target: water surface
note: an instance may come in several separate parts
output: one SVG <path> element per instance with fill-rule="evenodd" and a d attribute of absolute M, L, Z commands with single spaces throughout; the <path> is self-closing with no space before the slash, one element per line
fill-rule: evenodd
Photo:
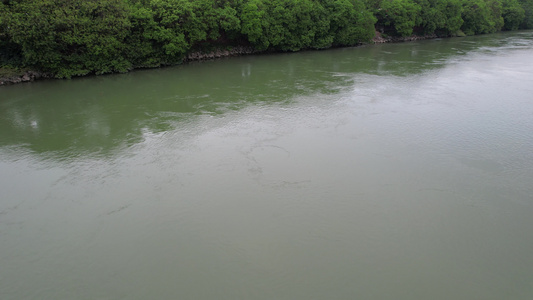
<path fill-rule="evenodd" d="M 4 299 L 506 299 L 533 299 L 533 31 L 523 31 L 482 36 L 272 55 L 247 56 L 116 75 L 36 82 L 0 88 L 0 298 Z"/>

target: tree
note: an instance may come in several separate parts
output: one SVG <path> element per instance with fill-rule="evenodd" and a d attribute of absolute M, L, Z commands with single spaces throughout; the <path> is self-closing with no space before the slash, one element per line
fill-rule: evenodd
<path fill-rule="evenodd" d="M 520 28 L 525 29 L 532 29 L 533 27 L 533 0 L 519 0 L 519 2 L 521 6 L 524 10 L 525 14 L 524 18 L 520 25 Z"/>
<path fill-rule="evenodd" d="M 258 49 L 263 50 L 267 49 L 269 45 L 269 42 L 263 34 L 263 27 L 267 24 L 263 23 L 263 18 L 266 13 L 265 6 L 261 0 L 250 0 L 244 2 L 241 7 L 240 11 L 241 29 L 241 33 L 246 36 L 247 40 Z"/>
<path fill-rule="evenodd" d="M 189 53 L 197 51 L 210 51 L 215 48 L 238 45 L 250 45 L 257 50 L 294 51 L 311 48 L 320 49 L 335 46 L 349 46 L 368 41 L 374 36 L 376 28 L 392 35 L 409 36 L 414 32 L 422 34 L 454 35 L 460 28 L 468 35 L 494 32 L 502 29 L 533 28 L 533 0 L 173 0 L 0 0 L 0 66 L 29 67 L 54 74 L 58 77 L 68 77 L 87 74 L 101 74 L 111 72 L 123 72 L 136 67 L 152 67 L 181 63 Z"/>
<path fill-rule="evenodd" d="M 464 21 L 461 30 L 468 35 L 491 33 L 500 30 L 503 25 L 503 19 L 501 16 L 501 3 L 497 0 L 463 0 L 463 10 L 462 17 Z"/>
<path fill-rule="evenodd" d="M 502 0 L 503 10 L 502 15 L 504 20 L 504 24 L 503 29 L 508 30 L 517 30 L 522 22 L 525 18 L 525 11 L 517 0 Z"/>
<path fill-rule="evenodd" d="M 123 57 L 121 51 L 124 46 L 123 41 L 129 30 L 128 10 L 126 4 L 120 0 L 23 0 L 16 2 L 12 2 L 11 12 L 6 21 L 5 29 L 11 40 L 20 47 L 24 65 L 32 66 L 53 73 L 58 77 L 68 77 L 93 73 L 119 72 L 128 70 L 131 66 Z"/>
<path fill-rule="evenodd" d="M 411 0 L 383 0 L 381 3 L 381 8 L 378 13 L 378 19 L 386 26 L 393 26 L 395 33 L 401 36 L 408 36 L 413 33 L 413 29 L 417 24 L 418 18 L 421 8 L 419 5 Z"/>
<path fill-rule="evenodd" d="M 205 47 L 206 43 L 213 46 L 223 33 L 231 32 L 233 36 L 239 35 L 241 29 L 241 25 L 234 2 L 223 0 L 130 0 L 131 14 L 130 13 L 131 32 L 127 39 L 127 46 L 126 55 L 135 66 L 148 67 L 181 63 L 188 52 Z"/>
<path fill-rule="evenodd" d="M 441 30 L 447 35 L 455 34 L 458 30 L 459 31 L 464 21 L 462 17 L 463 6 L 462 5 L 461 0 L 446 0 L 443 8 L 445 16 L 446 22 L 444 28 L 437 28 L 437 30 Z"/>
<path fill-rule="evenodd" d="M 363 3 L 359 1 L 341 0 L 336 0 L 332 1 L 324 1 L 328 3 L 326 7 L 331 20 L 330 33 L 333 37 L 333 45 L 340 46 L 354 45 L 358 43 L 369 41 L 374 36 L 376 19 L 370 11 L 365 7 Z"/>
<path fill-rule="evenodd" d="M 440 35 L 451 35 L 458 31 L 463 22 L 461 17 L 462 7 L 460 0 L 415 0 L 417 4 L 421 7 L 418 24 L 421 26 L 422 32 L 427 34 L 436 33 Z"/>

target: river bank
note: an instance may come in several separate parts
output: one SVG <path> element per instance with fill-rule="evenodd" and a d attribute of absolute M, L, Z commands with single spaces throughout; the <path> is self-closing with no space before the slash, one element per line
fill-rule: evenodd
<path fill-rule="evenodd" d="M 251 54 L 264 53 L 263 51 L 259 51 L 250 46 L 236 46 L 226 49 L 219 49 L 208 52 L 199 51 L 188 54 L 184 59 L 184 63 L 190 62 L 237 56 L 247 55 Z M 49 74 L 35 70 L 25 69 L 20 70 L 7 68 L 0 68 L 0 86 L 29 82 L 41 79 L 47 79 L 54 78 L 53 74 Z M 375 36 L 369 44 L 394 43 L 407 42 L 420 40 L 433 39 L 439 37 L 435 34 L 423 35 L 413 35 L 405 37 L 384 36 L 377 30 Z"/>
<path fill-rule="evenodd" d="M 34 70 L 24 69 L 20 70 L 18 69 L 4 68 L 0 68 L 0 86 L 34 81 L 39 79 L 48 78 L 53 78 L 52 74 L 48 74 Z"/>

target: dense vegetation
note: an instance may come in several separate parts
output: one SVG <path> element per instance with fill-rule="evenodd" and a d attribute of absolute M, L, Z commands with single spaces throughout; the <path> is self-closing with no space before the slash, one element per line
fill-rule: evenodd
<path fill-rule="evenodd" d="M 374 35 L 376 29 L 389 36 L 408 36 L 412 34 L 435 34 L 448 37 L 463 32 L 470 35 L 523 28 L 533 28 L 533 0 L 0 0 L 0 67 L 29 67 L 53 74 L 57 77 L 67 77 L 95 73 L 124 72 L 133 68 L 176 64 L 182 62 L 187 53 L 217 49 L 226 49 L 236 46 L 248 46 L 261 51 L 292 51 L 354 45 L 369 41 Z"/>

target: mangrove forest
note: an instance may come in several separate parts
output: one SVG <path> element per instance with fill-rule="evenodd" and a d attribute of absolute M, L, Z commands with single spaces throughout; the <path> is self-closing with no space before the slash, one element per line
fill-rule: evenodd
<path fill-rule="evenodd" d="M 415 35 L 451 36 L 485 34 L 499 31 L 533 28 L 533 0 L 167 0 L 0 0 L 0 69 L 29 69 L 44 72 L 58 78 L 128 71 L 132 69 L 180 64 L 192 53 L 205 53 L 218 50 L 248 49 L 252 52 L 279 51 L 294 51 L 358 45 L 372 40 L 377 32 L 384 37 L 404 37 Z"/>

